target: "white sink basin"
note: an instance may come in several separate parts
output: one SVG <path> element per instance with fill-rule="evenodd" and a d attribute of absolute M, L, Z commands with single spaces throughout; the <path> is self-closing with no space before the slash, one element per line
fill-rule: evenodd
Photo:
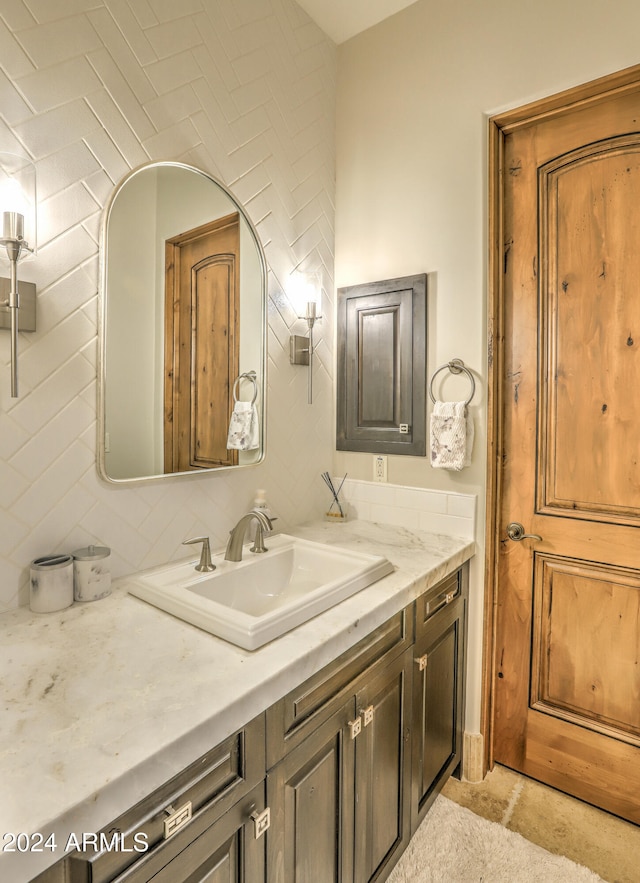
<path fill-rule="evenodd" d="M 250 553 L 249 544 L 244 547 L 242 562 L 224 561 L 224 552 L 212 557 L 217 569 L 210 573 L 200 573 L 194 570 L 197 559 L 161 566 L 126 577 L 122 580 L 130 593 L 175 616 L 248 650 L 254 650 L 352 595 L 393 571 L 393 566 L 386 558 L 341 549 L 283 534 L 264 538 L 269 551 L 261 554 Z"/>

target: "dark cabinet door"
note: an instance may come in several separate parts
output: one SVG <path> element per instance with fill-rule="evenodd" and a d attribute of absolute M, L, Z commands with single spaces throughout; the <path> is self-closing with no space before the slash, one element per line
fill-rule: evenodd
<path fill-rule="evenodd" d="M 267 795 L 271 813 L 271 827 L 268 833 L 268 870 L 270 883 L 345 883 L 353 879 L 354 755 L 354 741 L 350 724 L 355 719 L 355 702 L 353 696 L 267 774 Z"/>
<path fill-rule="evenodd" d="M 407 845 L 410 833 L 410 751 L 409 732 L 405 725 L 407 707 L 410 703 L 411 651 L 408 651 L 383 668 L 357 695 L 356 702 L 363 729 L 356 739 L 355 782 L 356 795 L 354 880 L 359 883 L 382 878 Z"/>
<path fill-rule="evenodd" d="M 442 786 L 461 761 L 464 717 L 465 638 L 466 632 L 466 587 L 456 590 L 454 599 L 430 618 L 419 631 L 415 646 L 413 680 L 412 798 L 412 831 L 416 828 Z"/>
<path fill-rule="evenodd" d="M 410 700 L 411 654 L 409 650 L 377 670 L 371 677 L 358 679 L 352 695 L 343 706 L 267 774 L 267 794 L 272 820 L 268 838 L 269 883 L 363 883 L 384 878 L 408 842 L 410 833 L 410 766 L 409 733 L 405 728 L 405 719 Z"/>

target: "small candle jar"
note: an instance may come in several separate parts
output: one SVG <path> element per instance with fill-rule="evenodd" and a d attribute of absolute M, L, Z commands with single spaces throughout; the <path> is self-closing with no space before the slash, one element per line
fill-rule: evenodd
<path fill-rule="evenodd" d="M 80 549 L 73 552 L 74 566 L 74 596 L 76 601 L 94 601 L 108 596 L 111 591 L 111 576 L 108 559 L 110 554 L 110 548 L 90 545 L 86 548 Z"/>

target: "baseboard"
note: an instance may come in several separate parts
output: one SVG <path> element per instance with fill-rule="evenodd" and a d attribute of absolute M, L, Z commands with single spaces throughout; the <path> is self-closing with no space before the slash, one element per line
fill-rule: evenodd
<path fill-rule="evenodd" d="M 463 738 L 463 751 L 462 774 L 462 779 L 473 784 L 482 782 L 484 775 L 484 742 L 482 734 L 478 733 L 465 732 Z"/>

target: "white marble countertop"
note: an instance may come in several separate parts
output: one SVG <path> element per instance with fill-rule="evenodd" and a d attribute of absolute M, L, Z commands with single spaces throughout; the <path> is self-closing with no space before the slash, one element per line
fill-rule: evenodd
<path fill-rule="evenodd" d="M 476 545 L 470 540 L 410 531 L 393 526 L 354 521 L 343 525 L 313 524 L 290 531 L 297 536 L 386 556 L 396 568 L 392 574 L 255 652 L 247 652 L 177 619 L 116 588 L 110 597 L 51 614 L 34 614 L 24 608 L 0 616 L 0 838 L 5 851 L 9 834 L 55 834 L 56 852 L 0 853 L 0 879 L 21 883 L 62 858 L 69 835 L 97 831 L 332 660 L 471 557 Z"/>

